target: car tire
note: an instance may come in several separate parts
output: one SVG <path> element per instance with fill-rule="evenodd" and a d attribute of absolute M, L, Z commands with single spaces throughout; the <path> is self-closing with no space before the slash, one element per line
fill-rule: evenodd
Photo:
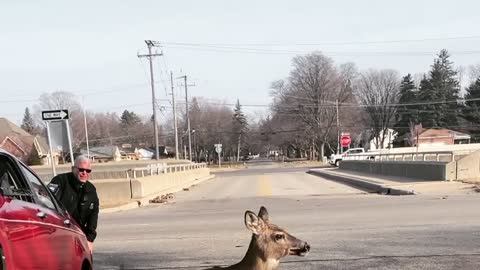
<path fill-rule="evenodd" d="M 89 263 L 85 260 L 82 265 L 82 266 L 81 270 L 92 270 L 92 268 Z"/>
<path fill-rule="evenodd" d="M 6 263 L 6 259 L 2 248 L 0 246 L 0 270 L 6 270 L 7 268 Z"/>
<path fill-rule="evenodd" d="M 335 162 L 335 166 L 338 167 L 339 167 L 340 163 L 340 160 L 336 160 Z"/>

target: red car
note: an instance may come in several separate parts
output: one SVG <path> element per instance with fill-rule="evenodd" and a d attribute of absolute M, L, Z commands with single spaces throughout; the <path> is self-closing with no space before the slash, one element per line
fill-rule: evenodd
<path fill-rule="evenodd" d="M 59 269 L 92 270 L 91 254 L 88 248 L 86 237 L 64 208 L 58 202 L 33 171 L 10 154 L 0 149 L 0 270 L 29 269 Z"/>

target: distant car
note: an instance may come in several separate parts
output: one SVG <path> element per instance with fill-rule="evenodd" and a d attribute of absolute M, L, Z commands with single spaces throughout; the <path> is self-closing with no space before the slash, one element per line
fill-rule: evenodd
<path fill-rule="evenodd" d="M 362 148 L 351 148 L 341 154 L 332 154 L 329 159 L 330 166 L 331 165 L 338 167 L 340 163 L 346 155 L 347 156 L 353 154 L 358 154 L 363 153 L 366 151 Z"/>
<path fill-rule="evenodd" d="M 39 178 L 32 170 L 6 151 L 0 150 L 0 270 L 27 269 L 61 269 L 92 270 L 92 257 L 89 250 L 86 237 L 76 223 L 45 186 Z"/>
<path fill-rule="evenodd" d="M 240 159 L 243 161 L 246 161 L 251 160 L 251 157 L 249 156 L 244 156 Z"/>

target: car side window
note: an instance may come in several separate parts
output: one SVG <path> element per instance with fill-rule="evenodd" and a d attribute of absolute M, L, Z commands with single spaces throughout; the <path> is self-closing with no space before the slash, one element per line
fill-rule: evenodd
<path fill-rule="evenodd" d="M 38 199 L 38 204 L 56 211 L 55 203 L 54 205 L 54 200 L 50 195 L 47 189 L 33 173 L 31 173 L 22 163 L 21 168 L 26 178 L 31 184 L 33 191 Z"/>
<path fill-rule="evenodd" d="M 32 194 L 31 194 L 28 186 L 25 182 L 21 180 L 17 171 L 11 162 L 7 157 L 0 155 L 0 188 L 3 195 L 19 200 L 22 200 L 28 202 L 32 202 Z"/>

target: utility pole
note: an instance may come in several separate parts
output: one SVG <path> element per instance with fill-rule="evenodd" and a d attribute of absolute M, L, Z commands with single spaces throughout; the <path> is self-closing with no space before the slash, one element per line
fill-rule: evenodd
<path fill-rule="evenodd" d="M 87 123 L 86 116 L 85 99 L 84 96 L 82 96 L 83 110 L 84 121 L 84 125 L 86 141 L 87 159 L 88 157 L 90 160 L 89 142 L 88 135 Z"/>
<path fill-rule="evenodd" d="M 184 78 L 185 91 L 186 109 L 186 119 L 187 123 L 188 143 L 188 147 L 189 159 L 191 162 L 192 158 L 192 150 L 191 131 L 189 113 L 188 93 L 187 75 L 186 77 L 186 75 L 176 78 Z M 190 86 L 194 86 L 196 85 L 192 85 Z"/>
<path fill-rule="evenodd" d="M 188 134 L 188 138 L 189 156 L 189 160 L 192 161 L 192 152 L 191 131 L 189 113 L 188 93 L 187 78 L 187 77 L 185 74 L 184 78 L 185 90 L 186 108 L 187 129 Z"/>
<path fill-rule="evenodd" d="M 341 153 L 340 148 L 340 132 L 339 119 L 339 115 L 338 98 L 336 101 L 336 114 L 337 130 L 337 154 Z"/>
<path fill-rule="evenodd" d="M 173 73 L 172 71 L 170 72 L 171 78 L 171 87 L 172 101 L 173 111 L 174 127 L 175 145 L 175 159 L 178 160 L 179 158 L 178 136 L 177 118 L 176 113 L 176 105 L 174 89 L 173 80 Z"/>
<path fill-rule="evenodd" d="M 148 48 L 148 54 L 146 55 L 138 55 L 139 58 L 146 57 L 149 59 L 150 70 L 151 80 L 152 100 L 153 116 L 154 134 L 155 140 L 156 160 L 159 160 L 159 152 L 158 131 L 158 126 L 155 101 L 154 79 L 153 72 L 153 57 L 157 56 L 161 56 L 164 54 L 162 53 L 156 53 L 152 54 L 152 47 L 158 47 L 158 42 L 150 40 L 145 40 L 145 42 Z"/>

